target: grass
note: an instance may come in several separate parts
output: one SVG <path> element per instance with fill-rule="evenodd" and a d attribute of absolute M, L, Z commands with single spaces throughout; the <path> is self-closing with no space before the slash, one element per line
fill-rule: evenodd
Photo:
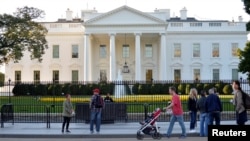
<path fill-rule="evenodd" d="M 14 109 L 15 113 L 46 113 L 46 110 L 49 109 L 54 113 L 61 113 L 62 111 L 62 102 L 63 102 L 65 98 L 61 96 L 52 97 L 50 96 L 37 97 L 29 96 L 14 96 L 10 97 L 6 96 L 1 96 L 0 99 L 0 103 L 1 105 L 9 103 L 9 99 L 14 106 Z M 157 107 L 161 108 L 165 107 L 168 101 L 170 101 L 171 97 L 170 95 L 129 95 L 131 96 L 126 96 L 119 98 L 113 97 L 114 102 L 118 102 L 127 103 L 127 112 L 132 113 L 139 113 L 144 112 L 144 104 L 147 103 L 148 105 L 148 111 L 152 111 Z M 221 100 L 223 104 L 223 107 L 224 111 L 234 111 L 234 106 L 228 101 L 233 98 L 233 95 L 220 95 Z M 90 97 L 91 96 L 72 96 L 71 100 L 72 100 L 73 104 L 78 103 L 89 103 Z M 181 95 L 181 98 L 184 111 L 187 111 L 187 104 L 186 104 L 188 97 L 187 95 Z"/>

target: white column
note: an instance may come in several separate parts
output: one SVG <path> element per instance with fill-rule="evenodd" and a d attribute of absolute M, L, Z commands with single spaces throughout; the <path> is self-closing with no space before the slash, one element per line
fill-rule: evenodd
<path fill-rule="evenodd" d="M 166 60 L 167 62 L 166 51 L 167 51 L 166 48 L 166 33 L 160 33 L 161 37 L 161 41 L 160 56 L 160 73 L 159 80 L 167 80 L 167 74 L 166 76 L 167 72 L 166 73 L 167 69 Z"/>
<path fill-rule="evenodd" d="M 111 33 L 109 34 L 110 36 L 110 76 L 109 80 L 112 81 L 116 80 L 116 57 L 115 42 L 115 33 Z"/>
<path fill-rule="evenodd" d="M 84 74 L 83 75 L 84 79 L 83 77 L 84 82 L 89 81 L 88 77 L 89 75 L 89 70 L 88 72 L 89 65 L 89 61 L 88 63 L 89 57 L 89 52 L 88 54 L 89 50 L 89 40 L 90 42 L 89 38 L 89 34 L 85 34 L 84 37 L 84 59 L 83 68 L 84 66 L 83 71 L 85 72 L 83 72 Z"/>
<path fill-rule="evenodd" d="M 140 37 L 141 33 L 135 33 L 135 80 L 137 81 L 141 81 L 141 50 Z"/>

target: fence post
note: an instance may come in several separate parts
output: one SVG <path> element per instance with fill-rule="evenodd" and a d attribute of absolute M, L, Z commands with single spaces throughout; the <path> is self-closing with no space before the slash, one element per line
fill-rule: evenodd
<path fill-rule="evenodd" d="M 148 110 L 149 104 L 145 103 L 144 104 L 144 108 L 145 120 L 147 119 L 148 115 Z"/>
<path fill-rule="evenodd" d="M 50 128 L 50 106 L 46 105 L 46 111 L 47 115 L 46 120 L 47 118 L 46 125 L 47 123 L 47 128 Z"/>

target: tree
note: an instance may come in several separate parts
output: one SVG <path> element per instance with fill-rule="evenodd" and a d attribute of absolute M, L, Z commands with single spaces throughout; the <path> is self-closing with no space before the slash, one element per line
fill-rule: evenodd
<path fill-rule="evenodd" d="M 46 38 L 45 37 L 47 33 L 48 32 L 46 28 L 39 23 L 34 21 L 35 19 L 42 18 L 44 14 L 45 15 L 44 11 L 41 10 L 36 8 L 26 6 L 22 8 L 17 8 L 17 10 L 13 15 L 5 14 L 0 15 L 0 64 L 7 63 L 11 60 L 15 61 L 13 62 L 18 62 L 23 56 L 24 51 L 26 51 L 26 50 L 30 52 L 30 58 L 33 59 L 37 59 L 40 63 L 42 60 L 42 56 L 45 52 L 43 51 L 48 48 L 46 44 L 47 44 Z"/>
<path fill-rule="evenodd" d="M 242 0 L 242 1 L 244 4 L 244 9 L 246 13 L 250 15 L 250 0 Z M 248 31 L 250 31 L 250 23 L 249 21 L 246 25 L 247 32 Z"/>
<path fill-rule="evenodd" d="M 245 46 L 244 50 L 240 50 L 240 49 L 238 50 L 240 62 L 238 66 L 239 67 L 239 71 L 243 73 L 247 73 L 247 78 L 250 82 L 250 42 L 247 42 L 246 44 L 246 48 Z"/>
<path fill-rule="evenodd" d="M 250 42 L 247 42 L 245 48 L 243 50 L 239 49 L 238 50 L 239 59 L 240 61 L 238 66 L 239 70 L 239 72 L 245 73 L 247 74 L 247 78 L 250 82 Z M 244 8 L 245 12 L 250 15 L 250 0 L 242 0 L 244 4 L 245 7 Z M 247 27 L 247 31 L 249 31 L 250 29 L 250 22 L 248 22 L 246 26 Z"/>

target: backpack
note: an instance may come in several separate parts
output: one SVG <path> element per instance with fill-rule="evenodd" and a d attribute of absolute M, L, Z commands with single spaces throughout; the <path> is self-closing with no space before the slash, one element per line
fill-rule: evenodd
<path fill-rule="evenodd" d="M 94 108 L 102 108 L 103 106 L 103 99 L 100 95 L 96 95 L 94 99 L 93 100 L 93 104 Z"/>
<path fill-rule="evenodd" d="M 243 103 L 245 108 L 246 109 L 250 109 L 250 95 L 244 92 L 242 92 Z"/>

